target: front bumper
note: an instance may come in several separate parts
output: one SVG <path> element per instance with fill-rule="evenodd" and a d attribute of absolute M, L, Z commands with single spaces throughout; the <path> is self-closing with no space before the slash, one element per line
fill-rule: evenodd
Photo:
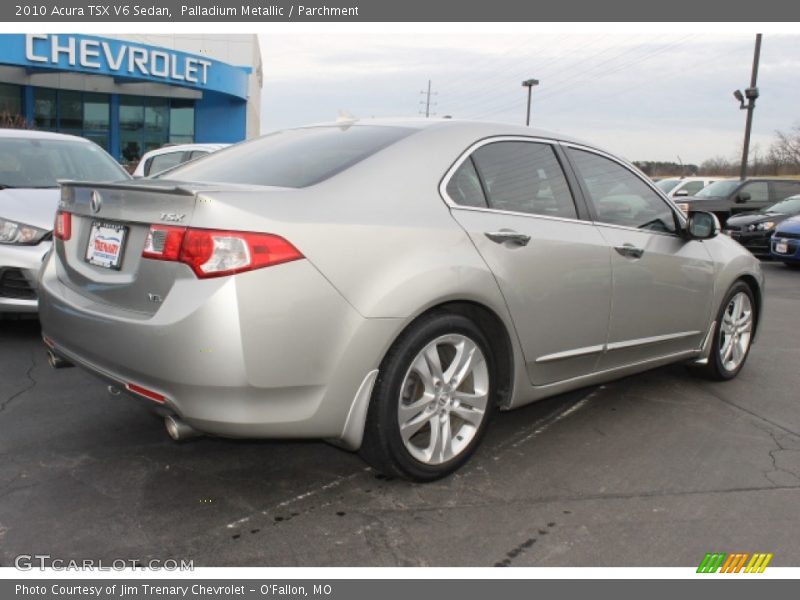
<path fill-rule="evenodd" d="M 770 239 L 770 251 L 773 258 L 786 262 L 800 262 L 800 239 L 794 238 L 788 238 L 782 237 L 778 232 Z M 786 253 L 777 251 L 777 246 L 779 242 L 786 244 L 787 249 Z"/>
<path fill-rule="evenodd" d="M 178 279 L 155 315 L 150 316 L 96 304 L 59 281 L 55 259 L 46 262 L 40 284 L 40 316 L 43 334 L 55 353 L 86 369 L 125 393 L 126 386 L 137 386 L 164 396 L 163 404 L 150 401 L 155 407 L 177 414 L 198 431 L 229 437 L 341 438 L 356 394 L 367 373 L 377 368 L 399 323 L 393 319 L 364 319 L 306 259 L 224 278 L 206 280 Z"/>
<path fill-rule="evenodd" d="M 753 254 L 759 256 L 770 256 L 770 239 L 772 235 L 773 231 L 740 231 L 724 229 L 723 232 L 749 250 Z"/>
<path fill-rule="evenodd" d="M 35 246 L 24 246 L 5 244 L 0 245 L 0 313 L 8 312 L 21 313 L 35 313 L 38 308 L 38 275 L 43 259 L 52 246 L 52 242 L 45 241 Z"/>

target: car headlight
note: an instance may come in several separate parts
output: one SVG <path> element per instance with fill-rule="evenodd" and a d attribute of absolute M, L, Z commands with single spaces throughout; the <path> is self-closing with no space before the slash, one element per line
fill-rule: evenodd
<path fill-rule="evenodd" d="M 8 219 L 0 218 L 0 244 L 31 245 L 37 245 L 48 233 L 48 231 L 40 228 L 17 222 Z"/>
<path fill-rule="evenodd" d="M 776 224 L 775 222 L 767 221 L 768 222 L 763 222 L 751 225 L 747 228 L 751 231 L 768 231 L 774 228 Z"/>

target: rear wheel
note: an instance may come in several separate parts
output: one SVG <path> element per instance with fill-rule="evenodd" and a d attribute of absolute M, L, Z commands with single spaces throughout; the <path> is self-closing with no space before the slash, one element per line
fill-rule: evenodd
<path fill-rule="evenodd" d="M 718 313 L 713 346 L 705 371 L 711 378 L 719 380 L 729 380 L 736 376 L 742 368 L 749 354 L 755 323 L 755 304 L 752 291 L 748 285 L 740 281 L 733 285 L 726 296 Z"/>
<path fill-rule="evenodd" d="M 465 463 L 479 444 L 493 410 L 494 365 L 485 336 L 473 322 L 464 316 L 446 313 L 432 313 L 415 322 L 395 343 L 382 363 L 372 396 L 360 455 L 371 465 L 386 474 L 421 481 L 430 481 L 448 475 Z"/>

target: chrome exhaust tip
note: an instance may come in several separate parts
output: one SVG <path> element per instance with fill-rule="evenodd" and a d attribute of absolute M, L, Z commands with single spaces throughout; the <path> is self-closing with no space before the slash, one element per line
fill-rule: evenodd
<path fill-rule="evenodd" d="M 166 430 L 171 439 L 177 442 L 185 441 L 191 439 L 202 436 L 202 434 L 183 421 L 175 415 L 169 415 L 164 418 L 164 422 Z"/>
<path fill-rule="evenodd" d="M 47 356 L 48 364 L 54 369 L 69 368 L 74 367 L 74 364 L 61 357 L 57 355 L 51 350 L 47 349 Z"/>

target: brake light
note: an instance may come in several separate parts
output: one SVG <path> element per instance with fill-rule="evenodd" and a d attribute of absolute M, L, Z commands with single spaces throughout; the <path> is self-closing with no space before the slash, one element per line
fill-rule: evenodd
<path fill-rule="evenodd" d="M 64 241 L 71 239 L 71 213 L 65 211 L 59 210 L 56 214 L 53 234 L 55 238 Z"/>
<path fill-rule="evenodd" d="M 152 225 L 148 234 L 142 254 L 144 258 L 181 262 L 190 266 L 198 278 L 207 278 L 224 276 L 279 264 L 303 258 L 302 254 L 289 242 L 281 237 L 273 234 L 175 227 L 171 226 Z"/>

